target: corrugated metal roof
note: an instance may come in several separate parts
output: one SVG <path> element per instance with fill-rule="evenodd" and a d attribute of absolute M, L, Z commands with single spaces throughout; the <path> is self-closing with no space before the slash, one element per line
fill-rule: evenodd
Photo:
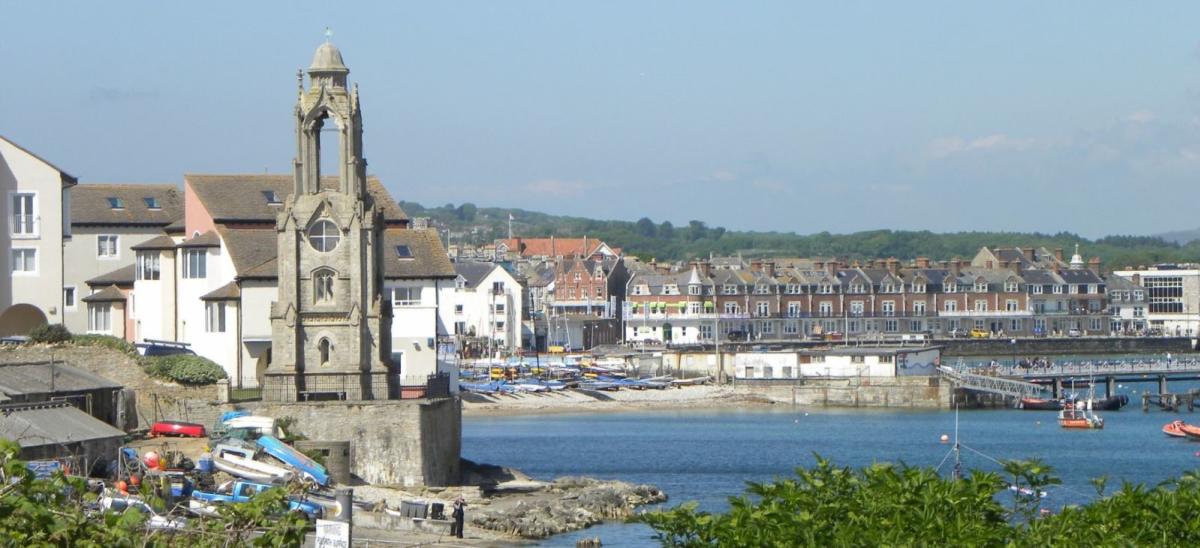
<path fill-rule="evenodd" d="M 124 432 L 107 424 L 68 404 L 56 403 L 52 404 L 24 404 L 0 406 L 0 436 L 15 441 L 23 447 L 64 444 L 83 441 L 124 437 Z"/>
<path fill-rule="evenodd" d="M 121 385 L 83 370 L 58 362 L 52 364 L 46 362 L 40 363 L 0 365 L 0 391 L 11 396 L 26 394 L 45 394 L 55 392 L 69 392 L 110 388 L 121 388 Z"/>

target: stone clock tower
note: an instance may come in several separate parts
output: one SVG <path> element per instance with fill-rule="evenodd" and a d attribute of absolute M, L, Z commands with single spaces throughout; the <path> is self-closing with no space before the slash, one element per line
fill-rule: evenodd
<path fill-rule="evenodd" d="M 309 71 L 309 89 L 304 89 L 302 75 L 296 111 L 297 156 L 294 162 L 294 188 L 278 218 L 278 300 L 272 304 L 272 359 L 264 378 L 263 400 L 298 401 L 321 399 L 367 400 L 389 398 L 391 302 L 382 298 L 382 213 L 366 190 L 366 163 L 362 153 L 362 122 L 357 85 L 352 91 L 347 88 L 348 70 L 338 49 L 328 41 L 318 48 Z M 328 126 L 325 135 L 337 135 L 338 159 L 335 176 L 321 177 L 320 157 L 322 129 Z"/>

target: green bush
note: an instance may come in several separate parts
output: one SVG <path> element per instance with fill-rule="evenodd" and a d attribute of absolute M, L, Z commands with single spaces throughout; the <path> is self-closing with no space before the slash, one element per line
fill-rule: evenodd
<path fill-rule="evenodd" d="M 72 341 L 75 345 L 82 346 L 97 346 L 112 349 L 126 354 L 132 356 L 136 356 L 136 350 L 133 344 L 123 339 L 114 336 L 104 335 L 87 334 L 85 335 L 76 335 L 72 337 Z"/>
<path fill-rule="evenodd" d="M 142 360 L 143 367 L 147 374 L 187 385 L 206 385 L 213 384 L 218 380 L 226 378 L 226 374 L 222 367 L 210 360 L 201 356 L 186 354 L 144 358 Z"/>
<path fill-rule="evenodd" d="M 45 324 L 37 327 L 30 331 L 29 336 L 31 341 L 37 343 L 47 343 L 54 344 L 66 342 L 72 340 L 72 334 L 63 324 Z"/>

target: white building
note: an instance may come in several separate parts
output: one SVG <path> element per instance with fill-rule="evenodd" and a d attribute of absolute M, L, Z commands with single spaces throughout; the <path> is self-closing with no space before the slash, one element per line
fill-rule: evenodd
<path fill-rule="evenodd" d="M 83 333 L 90 329 L 87 307 L 78 305 L 79 300 L 89 294 L 88 281 L 133 265 L 135 260 L 133 246 L 162 235 L 168 225 L 182 219 L 182 197 L 176 185 L 126 184 L 85 184 L 72 188 L 70 204 L 71 237 L 64 242 L 64 256 L 69 268 L 65 268 L 63 289 L 65 305 L 64 323 L 74 333 Z M 107 277 L 110 284 L 93 284 L 99 291 L 117 282 Z"/>
<path fill-rule="evenodd" d="M 940 347 L 849 347 L 826 350 L 803 350 L 783 352 L 749 352 L 734 354 L 733 361 L 735 379 L 743 380 L 775 380 L 798 379 L 806 377 L 816 378 L 885 377 L 926 376 L 935 374 L 940 361 Z"/>
<path fill-rule="evenodd" d="M 523 344 L 521 333 L 523 317 L 524 288 L 516 277 L 499 264 L 486 262 L 458 262 L 453 265 L 457 274 L 453 316 L 454 333 L 462 337 L 480 339 L 493 350 L 503 349 L 508 351 L 519 350 Z"/>
<path fill-rule="evenodd" d="M 1146 320 L 1151 331 L 1161 331 L 1163 335 L 1195 337 L 1200 334 L 1200 265 L 1192 264 L 1179 265 L 1171 264 L 1160 264 L 1143 269 L 1130 269 L 1112 272 L 1117 275 L 1145 289 L 1146 311 Z"/>
<path fill-rule="evenodd" d="M 37 325 L 63 322 L 65 309 L 78 307 L 78 295 L 66 295 L 64 291 L 64 240 L 70 238 L 70 190 L 78 183 L 75 178 L 43 159 L 5 138 L 0 136 L 0 189 L 4 194 L 6 224 L 0 235 L 5 252 L 0 254 L 0 262 L 12 275 L 0 283 L 0 335 L 24 334 Z"/>

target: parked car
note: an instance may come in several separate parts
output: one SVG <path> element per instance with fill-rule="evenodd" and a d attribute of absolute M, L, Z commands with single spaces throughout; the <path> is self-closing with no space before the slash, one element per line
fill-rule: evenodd
<path fill-rule="evenodd" d="M 971 329 L 969 334 L 970 338 L 975 339 L 989 338 L 991 335 L 989 331 L 982 329 L 976 329 Z"/>
<path fill-rule="evenodd" d="M 150 340 L 145 341 L 134 345 L 140 355 L 149 357 L 160 356 L 178 355 L 182 354 L 191 355 L 195 355 L 189 344 L 172 341 Z"/>
<path fill-rule="evenodd" d="M 1078 329 L 1074 328 L 1071 328 L 1067 333 L 1069 337 L 1078 337 L 1082 336 L 1082 332 Z"/>

